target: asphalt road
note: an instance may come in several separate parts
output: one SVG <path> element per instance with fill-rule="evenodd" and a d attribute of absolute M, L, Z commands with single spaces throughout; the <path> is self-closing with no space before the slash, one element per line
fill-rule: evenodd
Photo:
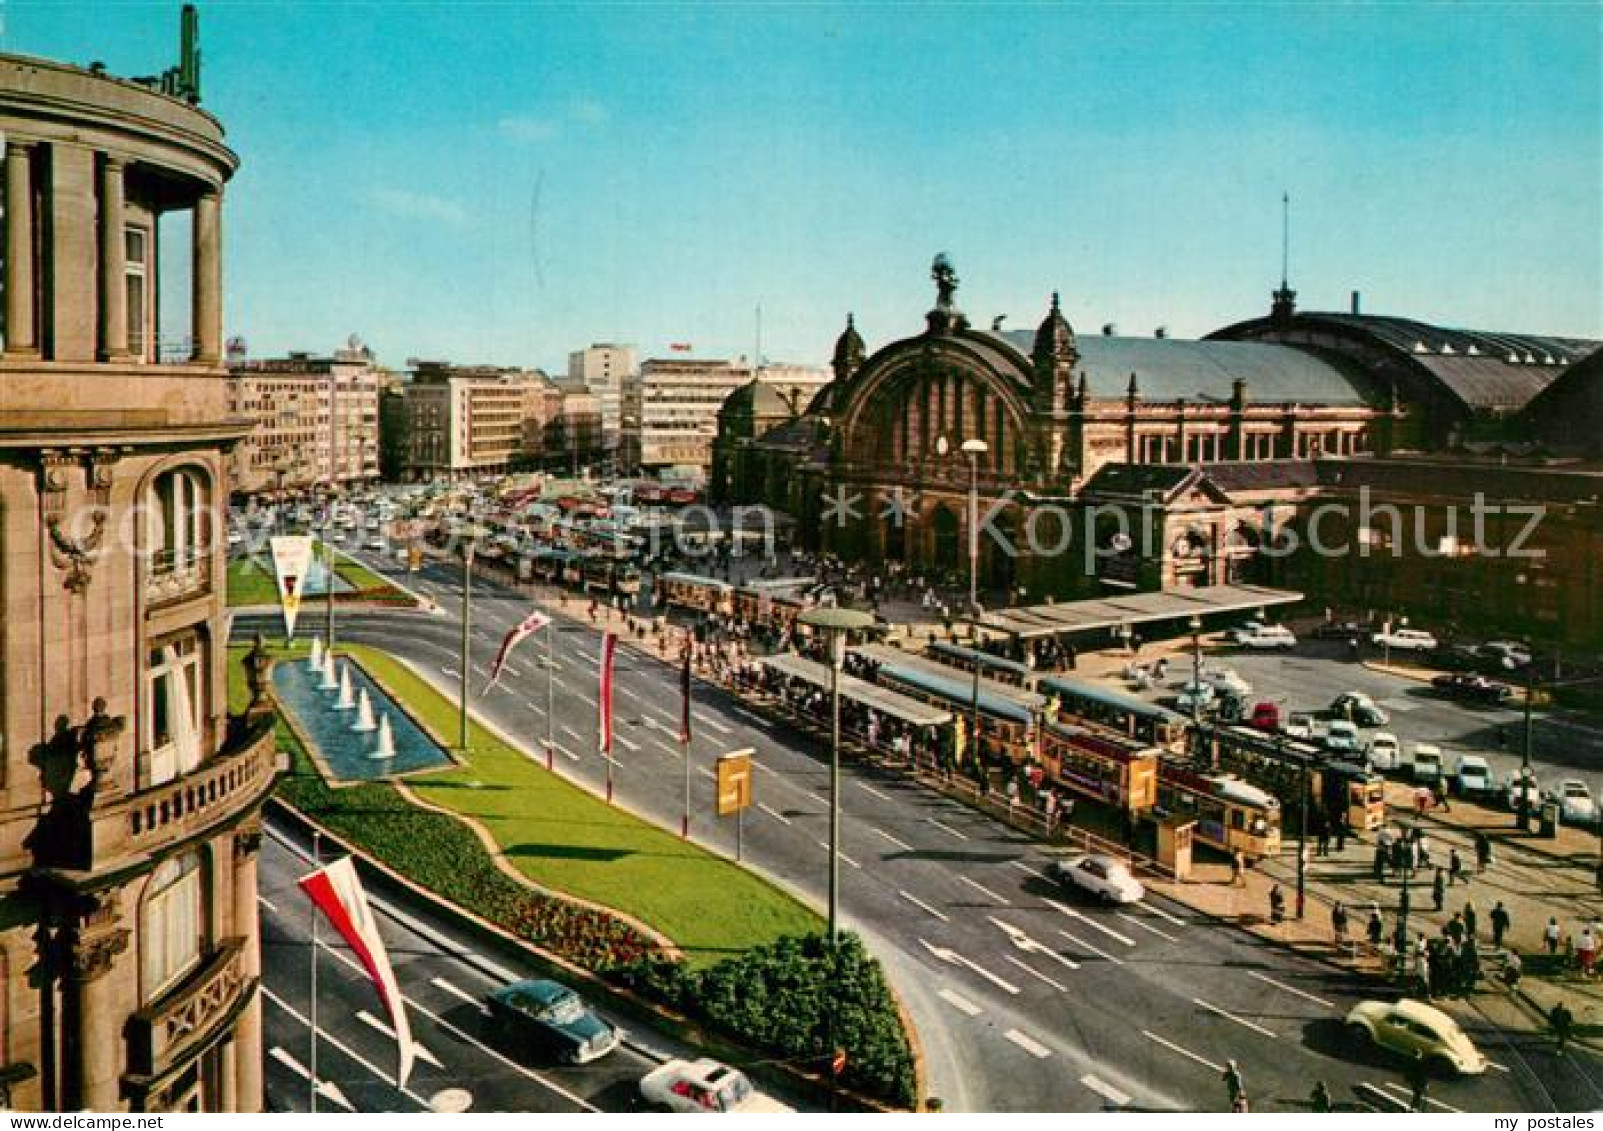
<path fill-rule="evenodd" d="M 1239 1060 L 1256 1111 L 1303 1106 L 1315 1079 L 1325 1079 L 1341 1104 L 1402 1088 L 1399 1067 L 1382 1055 L 1346 1048 L 1339 1022 L 1366 990 L 1336 971 L 1160 900 L 1117 912 L 1065 899 L 1043 875 L 1051 856 L 1004 826 L 914 785 L 852 767 L 843 786 L 842 906 L 845 925 L 864 934 L 912 1013 L 928 1058 L 932 1088 L 952 1110 L 1224 1110 L 1225 1096 L 1219 1074 L 1226 1057 Z M 712 760 L 726 750 L 750 745 L 757 751 L 756 808 L 745 818 L 745 860 L 818 904 L 826 891 L 828 774 L 821 752 L 705 686 L 698 686 L 693 782 L 694 838 L 732 855 L 734 824 L 712 819 Z M 617 801 L 666 827 L 678 827 L 683 766 L 677 744 L 677 672 L 630 651 L 619 659 Z M 1500 1066 L 1481 1078 L 1440 1085 L 1433 1092 L 1439 1110 L 1549 1110 L 1603 1102 L 1590 1059 L 1555 1061 L 1540 1044 L 1488 1032 L 1477 1036 Z M 606 771 L 594 748 L 597 635 L 562 621 L 554 643 L 558 771 L 599 792 Z M 460 626 L 453 616 L 381 613 L 343 616 L 339 635 L 390 649 L 448 693 L 456 688 Z M 475 710 L 533 751 L 545 732 L 543 648 L 531 641 L 512 661 L 513 670 Z M 475 666 L 483 670 L 508 627 L 529 608 L 528 600 L 482 584 L 475 587 Z M 455 611 L 457 571 L 431 565 L 418 580 L 423 591 Z"/>

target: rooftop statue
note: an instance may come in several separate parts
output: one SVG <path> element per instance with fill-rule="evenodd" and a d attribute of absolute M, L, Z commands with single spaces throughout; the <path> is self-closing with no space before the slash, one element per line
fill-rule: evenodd
<path fill-rule="evenodd" d="M 936 255 L 932 264 L 931 275 L 937 286 L 938 291 L 937 308 L 950 311 L 953 307 L 953 297 L 959 281 L 954 268 L 944 252 Z"/>

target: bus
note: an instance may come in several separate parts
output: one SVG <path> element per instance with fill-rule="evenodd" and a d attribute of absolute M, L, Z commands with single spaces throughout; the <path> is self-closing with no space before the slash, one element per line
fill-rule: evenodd
<path fill-rule="evenodd" d="M 1245 859 L 1254 860 L 1276 855 L 1280 849 L 1281 806 L 1272 794 L 1233 775 L 1200 774 L 1171 760 L 1164 760 L 1159 770 L 1157 815 L 1195 819 L 1195 839 L 1229 853 L 1240 851 Z"/>
<path fill-rule="evenodd" d="M 1036 686 L 1039 693 L 1056 698 L 1063 714 L 1095 722 L 1152 745 L 1178 749 L 1184 741 L 1188 720 L 1175 712 L 1112 688 L 1059 676 L 1040 678 Z"/>
<path fill-rule="evenodd" d="M 659 602 L 666 605 L 692 609 L 706 613 L 731 614 L 734 608 L 733 598 L 734 588 L 731 584 L 717 579 L 685 573 L 671 572 L 660 575 L 655 584 L 655 592 Z"/>
<path fill-rule="evenodd" d="M 971 673 L 977 663 L 984 678 L 1016 687 L 1031 688 L 1035 682 L 1035 674 L 1025 665 L 987 652 L 942 641 L 935 641 L 928 647 L 928 654 L 940 663 Z"/>

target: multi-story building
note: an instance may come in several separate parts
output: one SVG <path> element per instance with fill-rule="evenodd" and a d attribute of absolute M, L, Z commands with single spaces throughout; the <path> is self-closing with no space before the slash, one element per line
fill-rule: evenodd
<path fill-rule="evenodd" d="M 568 360 L 568 383 L 581 386 L 596 396 L 601 413 L 602 447 L 607 454 L 615 454 L 619 447 L 622 424 L 624 386 L 638 375 L 638 353 L 632 344 L 595 343 L 585 349 L 570 352 Z"/>
<path fill-rule="evenodd" d="M 406 475 L 414 479 L 441 477 L 456 479 L 478 475 L 504 473 L 524 464 L 529 455 L 527 418 L 544 413 L 544 398 L 549 382 L 540 371 L 484 366 L 457 366 L 433 361 L 418 363 L 410 383 L 405 386 Z"/>
<path fill-rule="evenodd" d="M 230 364 L 232 412 L 253 422 L 252 434 L 236 449 L 236 492 L 294 489 L 326 484 L 355 485 L 373 480 L 379 475 L 379 393 L 383 377 L 370 351 L 354 338 L 347 347 L 326 358 L 295 351 L 281 359 L 240 361 Z"/>
<path fill-rule="evenodd" d="M 184 63 L 150 86 L 36 58 L 0 56 L 0 134 L 4 139 L 4 321 L 0 376 L 0 1102 L 17 1109 L 119 1111 L 260 1110 L 264 1094 L 257 884 L 260 811 L 278 773 L 270 717 L 228 714 L 223 515 L 229 492 L 229 452 L 249 428 L 231 415 L 223 348 L 221 251 L 224 190 L 238 163 L 217 120 L 199 107 L 193 11 L 186 8 Z M 166 270 L 192 280 L 186 309 L 162 308 L 188 353 L 158 349 L 155 297 Z M 159 220 L 188 216 L 187 264 L 155 240 Z"/>

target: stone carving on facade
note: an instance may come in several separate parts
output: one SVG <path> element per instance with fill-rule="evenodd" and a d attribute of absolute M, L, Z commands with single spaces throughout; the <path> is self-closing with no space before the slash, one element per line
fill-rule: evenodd
<path fill-rule="evenodd" d="M 115 465 L 122 459 L 122 452 L 116 449 L 103 447 L 95 449 L 90 458 L 88 483 L 93 501 L 99 507 L 110 506 L 111 490 L 115 480 Z"/>
<path fill-rule="evenodd" d="M 75 726 L 65 714 L 57 717 L 51 739 L 36 746 L 29 757 L 39 770 L 48 806 L 23 841 L 39 866 L 84 869 L 92 867 L 92 809 L 117 760 L 119 740 L 127 724 L 124 716 L 108 716 L 106 701 L 98 696 L 93 702 L 90 720 Z M 74 788 L 83 769 L 88 771 L 88 781 L 80 788 Z M 108 798 L 116 791 L 105 791 Z"/>
<path fill-rule="evenodd" d="M 254 820 L 236 830 L 233 840 L 233 853 L 236 861 L 243 861 L 259 852 L 263 835 L 262 825 L 259 820 Z"/>
<path fill-rule="evenodd" d="M 271 711 L 272 707 L 269 694 L 270 672 L 274 662 L 265 645 L 263 634 L 259 632 L 254 635 L 253 646 L 244 658 L 247 683 L 251 699 L 246 711 L 247 717 L 253 717 Z"/>
<path fill-rule="evenodd" d="M 72 977 L 79 982 L 92 981 L 108 972 L 117 956 L 127 949 L 132 932 L 126 928 L 119 928 L 92 936 L 74 935 L 70 941 L 69 966 Z"/>
<path fill-rule="evenodd" d="M 42 508 L 47 518 L 60 515 L 65 509 L 67 494 L 71 484 L 71 472 L 79 466 L 78 453 L 54 449 L 44 449 L 39 452 L 39 482 Z"/>
<path fill-rule="evenodd" d="M 84 594 L 92 580 L 92 573 L 105 534 L 107 517 L 105 511 L 97 508 L 90 517 L 90 530 L 83 535 L 75 537 L 68 533 L 59 514 L 49 516 L 46 521 L 52 565 L 66 574 L 62 585 L 69 593 Z"/>

